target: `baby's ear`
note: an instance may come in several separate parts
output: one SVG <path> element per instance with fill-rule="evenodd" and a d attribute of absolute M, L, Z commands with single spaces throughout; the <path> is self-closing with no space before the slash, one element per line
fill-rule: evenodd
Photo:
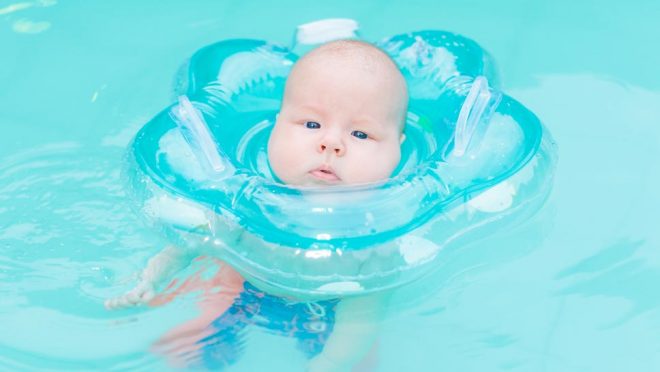
<path fill-rule="evenodd" d="M 400 144 L 401 144 L 405 141 L 406 137 L 404 133 L 403 132 L 400 136 Z"/>

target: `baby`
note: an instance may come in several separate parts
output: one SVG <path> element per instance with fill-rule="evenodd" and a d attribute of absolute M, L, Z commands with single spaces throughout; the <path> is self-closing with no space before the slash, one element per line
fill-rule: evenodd
<path fill-rule="evenodd" d="M 299 186 L 328 186 L 369 183 L 387 179 L 399 163 L 401 154 L 400 147 L 405 138 L 403 133 L 408 101 L 406 82 L 395 64 L 383 51 L 365 42 L 342 40 L 322 45 L 301 58 L 294 66 L 287 80 L 282 105 L 268 144 L 268 160 L 275 175 L 284 183 Z M 313 354 L 307 369 L 317 371 L 346 369 L 355 364 L 369 349 L 373 343 L 377 327 L 374 312 L 364 310 L 385 308 L 385 296 L 371 296 L 340 300 L 335 306 L 334 327 L 318 355 Z M 149 261 L 136 288 L 124 295 L 106 302 L 107 308 L 120 308 L 154 301 L 156 286 L 190 263 L 190 255 L 175 247 L 168 247 Z M 211 305 L 215 312 L 214 316 L 203 320 L 197 319 L 193 322 L 198 329 L 209 326 L 213 321 L 230 307 L 243 289 L 242 277 L 229 268 L 225 268 L 220 283 L 241 288 L 232 292 L 232 297 Z M 190 334 L 190 327 L 183 326 L 182 333 Z"/>

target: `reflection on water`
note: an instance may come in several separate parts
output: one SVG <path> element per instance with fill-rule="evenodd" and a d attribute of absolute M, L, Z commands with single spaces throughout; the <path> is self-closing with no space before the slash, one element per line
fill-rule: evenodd
<path fill-rule="evenodd" d="M 586 297 L 604 296 L 628 301 L 628 310 L 603 326 L 607 328 L 620 326 L 637 316 L 650 311 L 657 311 L 660 307 L 660 296 L 652 295 L 657 289 L 656 285 L 660 282 L 660 268 L 654 268 L 642 257 L 634 257 L 638 250 L 644 245 L 644 241 L 620 241 L 610 246 L 604 248 L 596 254 L 581 261 L 575 265 L 567 268 L 558 274 L 558 279 L 568 279 L 573 283 L 566 286 L 558 292 L 562 295 L 578 295 Z"/>
<path fill-rule="evenodd" d="M 0 8 L 0 16 L 7 16 L 4 18 L 12 22 L 11 29 L 15 32 L 21 34 L 37 34 L 46 31 L 51 27 L 51 23 L 47 21 L 35 21 L 24 17 L 24 10 L 32 8 L 49 7 L 57 4 L 57 0 L 39 0 L 41 1 L 25 2 L 20 2 L 4 6 L 5 7 Z M 18 13 L 15 18 L 14 13 Z"/>

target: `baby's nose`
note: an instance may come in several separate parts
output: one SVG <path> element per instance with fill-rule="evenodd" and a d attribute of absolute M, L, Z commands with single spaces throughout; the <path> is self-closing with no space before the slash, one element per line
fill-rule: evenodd
<path fill-rule="evenodd" d="M 324 153 L 333 152 L 337 156 L 343 156 L 345 152 L 345 148 L 341 140 L 337 139 L 331 138 L 327 136 L 323 138 L 321 142 L 319 143 L 318 148 L 319 153 Z"/>

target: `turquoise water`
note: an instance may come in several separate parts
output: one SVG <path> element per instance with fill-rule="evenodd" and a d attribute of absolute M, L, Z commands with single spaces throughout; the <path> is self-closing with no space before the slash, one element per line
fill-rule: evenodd
<path fill-rule="evenodd" d="M 195 301 L 190 297 L 159 308 L 107 312 L 101 302 L 134 286 L 136 274 L 164 242 L 140 223 L 125 196 L 120 176 L 124 147 L 141 125 L 172 101 L 172 79 L 183 60 L 200 47 L 219 39 L 249 36 L 288 44 L 296 25 L 316 19 L 341 16 L 359 20 L 363 36 L 373 40 L 410 30 L 436 28 L 460 33 L 479 42 L 498 62 L 503 90 L 533 110 L 553 133 L 561 152 L 553 192 L 545 208 L 524 225 L 470 245 L 432 276 L 398 292 L 388 316 L 383 322 L 377 350 L 377 370 L 516 371 L 639 371 L 660 369 L 660 297 L 657 293 L 660 280 L 660 196 L 654 191 L 660 179 L 660 53 L 655 46 L 660 42 L 660 4 L 656 1 L 617 2 L 513 1 L 394 2 L 390 1 L 337 2 L 312 5 L 297 0 L 274 6 L 266 2 L 169 1 L 97 2 L 43 0 L 32 2 L 0 1 L 0 150 L 0 369 L 167 369 L 173 367 L 149 350 L 151 343 L 178 323 L 195 315 Z M 243 339 L 243 354 L 232 370 L 303 370 L 305 362 L 290 339 L 251 327 Z"/>

